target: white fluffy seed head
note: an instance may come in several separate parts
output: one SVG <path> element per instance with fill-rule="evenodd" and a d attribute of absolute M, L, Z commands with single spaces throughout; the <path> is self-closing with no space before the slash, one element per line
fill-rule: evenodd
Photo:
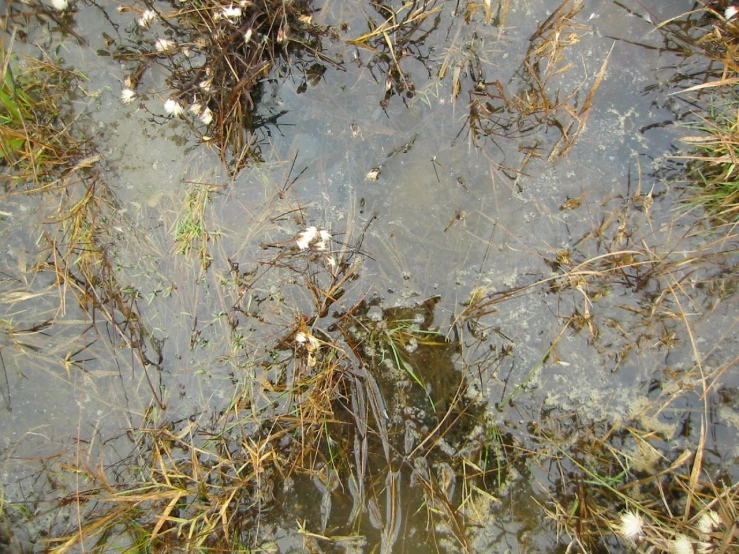
<path fill-rule="evenodd" d="M 316 337 L 309 333 L 301 332 L 296 333 L 295 340 L 297 344 L 305 346 L 310 353 L 318 349 L 320 345 L 320 343 Z"/>
<path fill-rule="evenodd" d="M 670 542 L 670 545 L 669 549 L 672 554 L 694 554 L 694 550 L 693 545 L 690 539 L 686 536 L 681 534 L 677 536 L 674 540 Z"/>
<path fill-rule="evenodd" d="M 170 39 L 162 38 L 158 38 L 155 42 L 155 47 L 158 52 L 163 53 L 170 52 L 175 49 L 176 43 Z"/>
<path fill-rule="evenodd" d="M 332 238 L 330 233 L 324 229 L 319 229 L 314 226 L 309 226 L 298 234 L 295 239 L 300 250 L 305 250 L 310 248 L 317 252 L 321 252 L 327 250 L 328 244 Z"/>
<path fill-rule="evenodd" d="M 635 512 L 628 511 L 621 515 L 618 531 L 621 536 L 631 541 L 635 541 L 644 534 L 643 530 L 644 524 L 642 516 Z"/>
<path fill-rule="evenodd" d="M 300 250 L 306 250 L 318 235 L 318 229 L 314 226 L 308 227 L 297 235 L 295 240 Z"/>
<path fill-rule="evenodd" d="M 376 181 L 378 178 L 380 174 L 380 168 L 372 168 L 366 175 L 366 180 L 371 181 Z"/>
<path fill-rule="evenodd" d="M 69 4 L 68 0 L 51 0 L 52 7 L 58 11 L 62 11 L 66 10 L 69 6 Z"/>
<path fill-rule="evenodd" d="M 210 109 L 206 107 L 202 112 L 199 117 L 200 120 L 203 124 L 208 125 L 212 122 L 213 118 L 213 113 Z"/>
<path fill-rule="evenodd" d="M 184 110 L 182 105 L 176 100 L 170 97 L 164 104 L 164 108 L 166 113 L 173 116 L 178 116 L 182 114 Z"/>
<path fill-rule="evenodd" d="M 241 18 L 242 12 L 241 7 L 231 5 L 224 8 L 221 13 L 223 17 L 233 20 Z"/>
<path fill-rule="evenodd" d="M 328 269 L 332 274 L 336 270 L 337 264 L 336 259 L 332 256 L 328 254 L 324 256 L 324 260 Z"/>
<path fill-rule="evenodd" d="M 147 28 L 156 17 L 156 12 L 150 9 L 146 9 L 142 14 L 137 20 L 138 25 L 143 28 Z"/>
<path fill-rule="evenodd" d="M 710 510 L 702 514 L 697 523 L 698 530 L 702 533 L 706 535 L 710 534 L 720 528 L 721 524 L 721 519 L 717 512 Z"/>
<path fill-rule="evenodd" d="M 121 100 L 124 104 L 128 104 L 134 101 L 136 97 L 135 91 L 129 88 L 124 88 L 121 93 Z"/>

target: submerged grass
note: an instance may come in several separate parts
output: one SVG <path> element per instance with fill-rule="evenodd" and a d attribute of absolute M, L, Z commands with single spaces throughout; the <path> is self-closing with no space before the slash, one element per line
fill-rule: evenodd
<path fill-rule="evenodd" d="M 475 144 L 479 146 L 485 141 L 516 140 L 524 154 L 519 167 L 499 166 L 512 175 L 523 174 L 530 160 L 544 156 L 550 163 L 567 155 L 583 131 L 592 108 L 595 95 L 606 75 L 608 57 L 603 62 L 588 87 L 585 79 L 578 83 L 572 74 L 576 71 L 574 62 L 569 59 L 569 54 L 582 39 L 581 35 L 589 30 L 588 26 L 577 22 L 577 17 L 584 5 L 581 0 L 564 0 L 528 39 L 528 47 L 523 62 L 509 82 L 488 77 L 483 62 L 484 41 L 475 40 L 453 55 L 458 48 L 453 44 L 440 72 L 442 79 L 451 59 L 462 57 L 453 76 L 453 99 L 462 92 L 463 67 L 474 82 L 468 92 L 469 100 L 468 131 Z M 553 142 L 545 135 L 555 132 L 559 138 Z"/>
<path fill-rule="evenodd" d="M 103 178 L 99 166 L 102 157 L 74 124 L 76 114 L 65 108 L 74 95 L 80 93 L 84 78 L 77 72 L 64 68 L 52 59 L 40 60 L 24 59 L 23 80 L 5 81 L 6 101 L 12 101 L 0 128 L 0 136 L 12 139 L 5 144 L 15 146 L 6 150 L 5 165 L 1 176 L 6 201 L 20 195 L 32 196 L 38 200 L 37 228 L 31 232 L 38 235 L 38 244 L 44 245 L 35 264 L 27 270 L 32 274 L 51 274 L 59 288 L 59 309 L 48 325 L 63 318 L 66 311 L 66 295 L 71 293 L 82 310 L 94 321 L 99 316 L 109 323 L 115 335 L 136 353 L 154 398 L 161 402 L 146 368 L 159 363 L 158 344 L 139 316 L 138 297 L 134 289 L 119 282 L 110 223 L 118 218 L 117 199 Z M 7 52 L 2 66 L 7 70 L 13 65 Z"/>
<path fill-rule="evenodd" d="M 733 330 L 728 330 L 707 347 L 699 342 L 697 324 L 719 308 L 731 314 L 735 299 L 737 244 L 739 238 L 733 226 L 711 230 L 691 222 L 687 213 L 660 227 L 652 223 L 653 193 L 643 194 L 639 186 L 605 221 L 594 221 L 594 228 L 563 251 L 542 253 L 542 259 L 553 269 L 553 275 L 513 289 L 493 292 L 477 288 L 457 318 L 457 324 L 477 335 L 496 330 L 496 314 L 504 303 L 545 290 L 555 299 L 558 317 L 566 323 L 539 363 L 525 371 L 499 405 L 501 410 L 517 399 L 543 367 L 568 366 L 568 354 L 559 353 L 562 336 L 583 334 L 608 370 L 618 373 L 648 350 L 658 348 L 670 353 L 682 350 L 691 361 L 685 364 L 667 362 L 661 373 L 651 375 L 643 403 L 636 403 L 628 415 L 612 419 L 553 409 L 529 425 L 530 436 L 523 442 L 532 453 L 526 459 L 538 465 L 550 481 L 539 483 L 549 499 L 545 509 L 563 536 L 569 537 L 568 551 L 576 549 L 583 552 L 636 550 L 679 553 L 733 552 L 739 544 L 735 518 L 739 508 L 736 485 L 729 467 L 717 466 L 709 444 L 710 403 L 717 402 L 716 389 L 730 367 L 736 369 L 737 357 L 714 358 L 720 343 L 732 343 Z M 706 306 L 700 300 L 704 290 L 714 290 L 714 302 Z M 683 437 L 677 438 L 678 427 L 684 423 Z M 678 439 L 683 448 L 669 448 Z"/>
<path fill-rule="evenodd" d="M 195 183 L 192 190 L 188 195 L 184 213 L 177 222 L 174 231 L 174 239 L 179 252 L 186 255 L 193 251 L 200 261 L 202 269 L 206 270 L 212 261 L 207 244 L 219 235 L 219 231 L 208 231 L 206 220 L 206 209 L 211 200 L 211 196 L 224 188 L 218 185 L 201 183 Z"/>

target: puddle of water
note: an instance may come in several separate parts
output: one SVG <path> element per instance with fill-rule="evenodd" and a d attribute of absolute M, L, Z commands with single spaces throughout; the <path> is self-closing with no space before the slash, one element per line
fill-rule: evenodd
<path fill-rule="evenodd" d="M 342 71 L 330 69 L 306 88 L 299 77 L 280 79 L 263 95 L 263 114 L 286 110 L 265 139 L 264 163 L 230 178 L 212 149 L 199 145 L 187 123 L 162 118 L 166 70 L 158 68 L 145 74 L 141 105 L 122 106 L 119 99 L 123 67 L 110 58 L 94 56 L 115 22 L 124 37 L 132 27 L 132 16 L 103 1 L 97 8 L 79 4 L 74 20 L 90 46 L 63 40 L 64 59 L 89 75 L 88 96 L 80 100 L 104 159 L 101 168 L 117 199 L 109 240 L 120 284 L 135 288 L 139 315 L 161 346 L 161 364 L 148 368 L 167 411 L 154 410 L 144 372 L 109 324 L 91 319 L 69 296 L 59 300 L 53 281 L 28 271 L 38 252 L 36 219 L 17 215 L 2 229 L 11 253 L 5 265 L 8 289 L 41 290 L 42 296 L 8 304 L 3 319 L 22 329 L 53 319 L 53 324 L 24 338 L 4 333 L 3 358 L 13 410 L 0 424 L 7 459 L 6 497 L 29 493 L 10 485 L 28 478 L 28 467 L 15 461 L 75 448 L 123 460 L 133 447 L 115 439 L 131 428 L 192 420 L 205 429 L 216 429 L 218 416 L 248 398 L 253 413 L 290 402 L 275 390 L 286 378 L 260 360 L 288 360 L 295 348 L 273 348 L 314 311 L 314 298 L 294 266 L 304 267 L 325 279 L 322 257 L 282 255 L 298 231 L 311 224 L 331 231 L 336 251 L 361 239 L 362 265 L 334 305 L 308 326 L 344 338 L 359 366 L 394 365 L 395 375 L 375 377 L 383 402 L 374 408 L 388 411 L 387 441 L 400 455 L 389 456 L 376 438 L 367 456 L 375 505 L 356 513 L 350 473 L 333 484 L 300 475 L 276 497 L 285 503 L 274 518 L 266 515 L 259 541 L 273 540 L 283 552 L 305 543 L 294 522 L 305 517 L 308 532 L 367 537 L 362 552 L 384 544 L 385 551 L 462 550 L 459 532 L 433 515 L 462 499 L 461 485 L 445 499 L 424 496 L 423 478 L 440 483 L 455 455 L 427 460 L 429 469 L 399 463 L 440 420 L 435 407 L 449 405 L 463 381 L 477 390 L 474 416 L 514 435 L 516 445 L 528 440 L 527 422 L 540 420 L 543 412 L 578 413 L 585 420 L 628 419 L 640 405 L 633 399 L 674 393 L 674 377 L 692 368 L 696 351 L 714 354 L 703 363 L 721 367 L 735 351 L 736 316 L 730 301 L 707 307 L 714 295 L 692 294 L 704 316 L 690 321 L 694 345 L 666 306 L 663 323 L 642 327 L 647 303 L 665 292 L 631 274 L 618 283 L 554 282 L 491 307 L 491 312 L 466 320 L 460 337 L 453 334 L 471 296 L 515 289 L 618 248 L 631 251 L 642 243 L 675 245 L 688 227 L 668 226 L 676 190 L 654 176 L 682 131 L 672 124 L 688 107 L 668 102 L 669 80 L 685 61 L 668 50 L 639 5 L 585 3 L 565 58 L 574 68 L 551 81 L 562 97 L 574 94 L 580 107 L 606 58 L 609 66 L 581 135 L 563 159 L 546 161 L 562 134 L 555 123 L 501 113 L 490 136 L 475 138 L 470 129 L 470 106 L 493 107 L 498 81 L 507 95 L 520 94 L 532 83 L 522 64 L 529 38 L 549 15 L 547 4 L 511 7 L 504 27 L 482 24 L 478 14 L 469 25 L 443 3 L 425 39 L 412 42 L 400 64 L 415 87 L 415 95 L 386 94 L 385 72 L 393 65 L 380 52 L 339 41 L 326 41 L 324 54 L 343 61 Z M 504 477 L 508 486 L 491 487 L 495 500 L 479 495 L 466 514 L 471 551 L 550 550 L 558 546 L 552 523 L 545 521 L 534 499 L 545 502 L 543 491 L 531 484 L 537 468 L 526 467 Z M 711 395 L 717 414 L 709 444 L 712 464 L 736 456 L 736 405 Z M 346 26 L 342 40 L 366 33 L 366 16 L 378 18 L 375 7 L 335 1 L 317 11 L 317 23 Z M 184 256 L 174 238 L 192 218 L 190 197 L 201 198 L 208 263 L 193 251 Z M 424 346 L 418 333 L 404 331 L 394 348 L 367 343 L 367 336 L 391 337 L 393 322 L 411 320 L 421 312 L 420 331 L 439 329 L 439 342 Z M 684 401 L 662 414 L 659 423 L 677 428 L 699 403 Z M 359 306 L 353 331 L 333 329 L 337 316 Z M 663 1 L 653 15 L 665 20 L 691 7 Z M 655 199 L 650 211 L 628 200 L 651 191 Z M 36 210 L 32 199 L 17 199 L 13 214 Z M 450 453 L 466 448 L 467 435 L 448 438 Z M 514 139 L 503 137 L 502 124 L 524 128 Z M 601 237 L 588 235 L 621 209 Z M 39 496 L 52 495 L 51 484 L 38 484 Z M 674 443 L 688 447 L 693 436 L 689 431 Z M 735 376 L 725 373 L 723 386 L 736 388 Z M 433 297 L 434 308 L 424 313 L 416 308 Z M 383 329 L 371 317 L 374 308 L 382 313 Z M 450 66 L 445 80 L 435 77 L 445 63 Z M 463 93 L 451 98 L 457 78 Z M 381 168 L 376 180 L 366 178 L 374 168 Z M 619 239 L 619 225 L 633 235 Z M 398 502 L 398 520 L 389 517 Z M 365 333 L 354 345 L 352 333 Z M 604 271 L 606 264 L 583 268 Z M 489 84 L 477 91 L 475 80 Z"/>

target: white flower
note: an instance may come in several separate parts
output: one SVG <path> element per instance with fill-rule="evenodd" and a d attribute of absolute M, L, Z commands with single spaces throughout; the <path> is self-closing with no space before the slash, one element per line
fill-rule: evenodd
<path fill-rule="evenodd" d="M 676 537 L 673 541 L 671 541 L 669 550 L 673 554 L 694 554 L 693 544 L 690 539 L 686 536 L 681 534 Z"/>
<path fill-rule="evenodd" d="M 196 102 L 189 107 L 188 111 L 194 115 L 197 116 L 201 113 L 203 107 L 202 106 L 199 102 Z"/>
<path fill-rule="evenodd" d="M 204 92 L 209 93 L 213 91 L 212 83 L 212 79 L 209 79 L 199 82 L 199 86 Z"/>
<path fill-rule="evenodd" d="M 162 38 L 158 38 L 155 43 L 155 47 L 158 52 L 162 53 L 169 52 L 175 49 L 176 43 L 170 39 Z"/>
<path fill-rule="evenodd" d="M 314 226 L 308 227 L 297 235 L 295 240 L 300 250 L 304 250 L 308 248 L 318 235 L 318 229 Z"/>
<path fill-rule="evenodd" d="M 137 20 L 138 25 L 143 28 L 147 28 L 150 24 L 156 17 L 156 12 L 150 9 L 146 9 L 142 14 Z"/>
<path fill-rule="evenodd" d="M 124 104 L 128 104 L 135 100 L 136 96 L 135 91 L 129 88 L 124 88 L 121 92 L 121 100 Z"/>
<path fill-rule="evenodd" d="M 637 513 L 629 511 L 621 515 L 620 525 L 618 531 L 621 536 L 632 541 L 636 541 L 639 537 L 643 535 L 643 529 L 644 523 L 642 517 Z"/>
<path fill-rule="evenodd" d="M 164 107 L 166 113 L 173 116 L 178 116 L 183 113 L 183 108 L 181 104 L 177 100 L 170 98 L 165 102 Z"/>
<path fill-rule="evenodd" d="M 208 125 L 212 122 L 213 118 L 213 114 L 211 110 L 210 109 L 206 107 L 200 115 L 199 118 L 202 123 L 206 125 Z"/>
<path fill-rule="evenodd" d="M 237 19 L 241 17 L 242 13 L 241 7 L 231 5 L 226 7 L 222 10 L 222 16 L 231 19 Z"/>
<path fill-rule="evenodd" d="M 721 524 L 720 516 L 713 510 L 710 510 L 702 514 L 698 521 L 697 526 L 699 530 L 702 534 L 706 535 L 710 534 L 719 528 Z"/>
<path fill-rule="evenodd" d="M 244 41 L 247 45 L 250 41 L 253 33 L 253 29 L 250 27 L 246 32 L 244 36 Z"/>
<path fill-rule="evenodd" d="M 51 3 L 54 9 L 58 11 L 63 11 L 67 9 L 68 7 L 68 0 L 51 0 Z"/>

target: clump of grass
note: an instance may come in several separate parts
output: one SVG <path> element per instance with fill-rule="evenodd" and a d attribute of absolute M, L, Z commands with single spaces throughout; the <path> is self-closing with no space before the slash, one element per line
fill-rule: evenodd
<path fill-rule="evenodd" d="M 11 188 L 20 183 L 47 184 L 57 178 L 63 169 L 83 157 L 79 142 L 72 137 L 64 122 L 62 97 L 73 94 L 74 89 L 82 78 L 80 74 L 62 68 L 51 59 L 36 60 L 29 58 L 19 59 L 12 55 L 12 36 L 7 49 L 0 44 L 0 163 L 10 169 L 3 177 L 7 181 L 6 186 Z"/>
<path fill-rule="evenodd" d="M 213 259 L 208 250 L 208 243 L 218 236 L 219 232 L 208 230 L 206 224 L 206 215 L 205 210 L 211 199 L 212 194 L 223 187 L 201 183 L 196 183 L 188 196 L 184 213 L 176 224 L 174 231 L 174 238 L 179 252 L 186 255 L 193 250 L 200 261 L 202 269 L 206 270 L 210 265 Z"/>
<path fill-rule="evenodd" d="M 696 49 L 710 62 L 704 71 L 698 74 L 699 84 L 686 87 L 680 92 L 681 96 L 694 95 L 696 99 L 692 120 L 686 118 L 683 125 L 697 133 L 681 139 L 691 149 L 687 154 L 675 157 L 688 161 L 687 175 L 690 185 L 686 201 L 689 206 L 702 206 L 711 216 L 723 221 L 736 222 L 739 218 L 739 187 L 736 168 L 739 136 L 739 129 L 737 121 L 738 97 L 735 89 L 739 72 L 739 25 L 736 17 L 726 19 L 722 12 L 718 10 L 720 3 L 706 3 L 708 7 L 681 15 L 659 24 L 658 28 L 685 48 L 686 53 Z"/>
<path fill-rule="evenodd" d="M 688 175 L 693 183 L 687 201 L 689 205 L 701 205 L 712 215 L 722 220 L 732 222 L 739 221 L 739 157 L 739 121 L 737 117 L 739 106 L 735 90 L 726 89 L 725 99 L 712 102 L 697 122 L 687 124 L 691 130 L 697 131 L 701 134 L 682 138 L 683 142 L 690 146 L 691 153 L 680 158 L 690 160 Z"/>
<path fill-rule="evenodd" d="M 123 7 L 123 11 L 131 10 L 133 17 L 132 23 L 139 28 L 140 36 L 131 38 L 132 44 L 119 44 L 113 53 L 113 57 L 130 63 L 130 74 L 125 79 L 121 98 L 124 103 L 132 102 L 140 93 L 139 84 L 145 71 L 155 62 L 164 65 L 168 72 L 167 82 L 170 92 L 162 98 L 164 110 L 168 115 L 185 118 L 199 131 L 204 142 L 217 145 L 224 163 L 235 172 L 252 162 L 261 160 L 258 131 L 268 124 L 275 123 L 282 113 L 259 115 L 257 108 L 268 75 L 280 68 L 283 60 L 291 58 L 296 67 L 302 67 L 307 81 L 314 83 L 316 74 L 320 75 L 327 64 L 337 64 L 320 53 L 320 39 L 327 31 L 313 24 L 311 3 L 306 0 L 286 3 L 273 0 L 237 3 L 220 0 L 189 1 L 177 3 L 175 10 L 168 2 L 142 2 L 136 7 Z"/>
<path fill-rule="evenodd" d="M 570 549 L 576 545 L 583 551 L 628 547 L 643 552 L 669 552 L 675 554 L 707 554 L 733 551 L 739 544 L 736 522 L 739 511 L 739 486 L 730 482 L 730 478 L 724 474 L 712 481 L 704 467 L 704 438 L 700 438 L 697 451 L 687 451 L 668 457 L 657 444 L 661 441 L 657 433 L 640 429 L 637 423 L 580 431 L 577 448 L 571 449 L 556 444 L 546 427 L 551 423 L 543 420 L 534 434 L 545 447 L 547 453 L 544 459 L 553 461 L 560 476 L 550 500 L 548 514 L 571 539 Z M 652 467 L 645 470 L 641 465 L 646 458 L 653 459 Z"/>
<path fill-rule="evenodd" d="M 368 317 L 366 302 L 359 301 L 347 308 L 341 301 L 355 281 L 359 267 L 361 238 L 351 247 L 339 242 L 325 230 L 310 226 L 291 238 L 263 245 L 270 253 L 250 275 L 252 286 L 270 272 L 288 286 L 299 286 L 307 303 L 291 311 L 271 340 L 239 351 L 238 371 L 246 385 L 236 391 L 228 408 L 203 420 L 159 423 L 153 408 L 139 428 L 130 430 L 137 444 L 129 457 L 110 467 L 83 453 L 68 467 L 79 476 L 79 489 L 64 500 L 78 508 L 79 520 L 50 542 L 58 553 L 82 546 L 88 551 L 103 552 L 122 545 L 166 551 L 231 551 L 266 547 L 264 534 L 275 506 L 291 502 L 294 487 L 307 485 L 320 489 L 320 507 L 310 506 L 295 530 L 307 540 L 339 546 L 351 535 L 356 542 L 368 542 L 365 523 L 369 517 L 386 552 L 391 551 L 406 520 L 400 516 L 409 504 L 426 515 L 430 523 L 448 526 L 450 533 L 466 551 L 470 551 L 462 508 L 470 514 L 484 504 L 485 490 L 504 479 L 509 460 L 500 434 L 491 431 L 464 395 L 464 375 L 451 362 L 457 346 L 431 327 L 437 298 L 413 307 L 385 309 L 387 322 Z M 350 514 L 331 509 L 337 495 L 351 496 L 355 503 Z M 453 377 L 444 390 L 431 382 L 437 374 Z M 442 406 L 440 390 L 452 391 Z M 463 450 L 463 463 L 455 458 Z"/>
<path fill-rule="evenodd" d="M 0 47 L 0 59 L 2 59 L 2 71 L 0 75 L 0 159 L 6 164 L 15 164 L 26 143 L 24 128 L 25 124 L 32 122 L 33 108 L 33 102 L 28 93 L 16 84 L 10 64 L 10 56 L 6 56 L 4 52 Z"/>

